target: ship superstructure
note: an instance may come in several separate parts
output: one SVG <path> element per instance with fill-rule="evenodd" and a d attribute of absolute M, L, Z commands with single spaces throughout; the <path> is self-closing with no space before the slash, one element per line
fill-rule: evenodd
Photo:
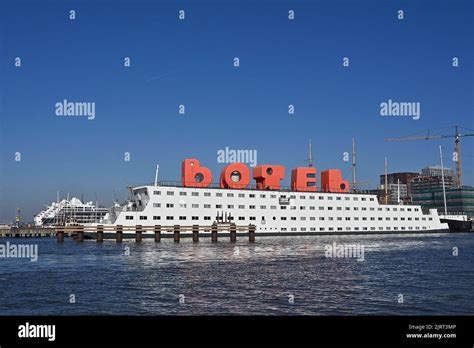
<path fill-rule="evenodd" d="M 81 224 L 100 223 L 109 210 L 104 207 L 97 207 L 92 201 L 84 203 L 79 199 L 75 197 L 68 199 L 63 199 L 57 202 L 53 202 L 42 211 L 35 215 L 34 220 L 36 226 L 47 226 L 71 224 Z"/>

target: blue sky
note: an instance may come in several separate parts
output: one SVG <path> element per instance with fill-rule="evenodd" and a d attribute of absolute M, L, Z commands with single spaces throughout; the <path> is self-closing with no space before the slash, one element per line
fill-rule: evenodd
<path fill-rule="evenodd" d="M 448 157 L 453 148 L 453 140 L 386 143 L 385 138 L 432 132 L 446 134 L 454 132 L 447 127 L 457 124 L 473 130 L 474 80 L 474 5 L 471 1 L 89 1 L 3 1 L 0 10 L 0 127 L 1 163 L 0 220 L 12 220 L 16 207 L 20 206 L 26 220 L 56 197 L 56 190 L 110 205 L 115 196 L 126 199 L 125 186 L 153 182 L 155 163 L 160 163 L 160 177 L 164 180 L 179 180 L 181 160 L 193 156 L 211 168 L 216 182 L 223 164 L 217 163 L 217 151 L 225 148 L 258 150 L 258 163 L 285 164 L 288 180 L 291 168 L 305 164 L 308 139 L 313 140 L 316 169 L 341 168 L 346 179 L 350 180 L 350 162 L 343 162 L 343 153 L 351 150 L 351 138 L 356 137 L 359 179 L 375 187 L 383 170 L 384 156 L 389 157 L 389 171 L 419 171 L 423 166 L 438 163 L 438 145 L 445 146 L 446 166 L 455 167 Z M 96 116 L 93 121 L 83 117 L 59 117 L 55 115 L 55 104 L 63 99 L 96 103 Z M 418 121 L 405 117 L 380 117 L 380 103 L 389 100 L 421 103 L 421 116 Z M 463 172 L 465 184 L 474 184 L 473 137 L 463 140 Z M 131 68 L 123 67 L 123 57 L 131 57 Z M 350 68 L 342 67 L 342 57 L 350 57 Z M 451 57 L 459 57 L 459 68 L 452 68 Z M 179 9 L 186 10 L 186 20 L 177 19 Z M 295 9 L 295 20 L 288 21 L 288 9 Z M 288 104 L 295 104 L 295 115 L 288 115 Z M 179 104 L 186 105 L 186 115 L 178 114 Z M 404 10 L 405 20 L 397 20 L 398 9 Z M 233 67 L 233 57 L 240 57 L 240 68 Z M 14 66 L 15 56 L 22 59 L 21 69 Z M 76 20 L 68 19 L 70 9 L 76 10 Z M 124 152 L 131 152 L 131 162 L 124 161 Z M 21 162 L 15 161 L 15 152 L 21 152 Z"/>

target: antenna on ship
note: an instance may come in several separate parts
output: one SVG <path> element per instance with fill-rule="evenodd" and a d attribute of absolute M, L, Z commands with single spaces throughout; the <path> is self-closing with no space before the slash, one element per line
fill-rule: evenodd
<path fill-rule="evenodd" d="M 309 159 L 308 159 L 304 161 L 308 161 L 309 164 L 307 165 L 310 167 L 312 167 L 313 163 L 312 148 L 312 143 L 310 138 L 309 143 Z"/>
<path fill-rule="evenodd" d="M 355 138 L 352 138 L 352 191 L 355 192 L 356 192 L 356 161 L 355 142 Z"/>
<path fill-rule="evenodd" d="M 447 211 L 446 194 L 444 176 L 444 169 L 442 151 L 442 147 L 440 144 L 439 148 L 440 156 L 441 168 L 442 186 L 443 191 L 443 195 L 444 211 L 445 215 L 447 215 Z"/>
<path fill-rule="evenodd" d="M 158 180 L 159 168 L 159 164 L 157 164 L 156 168 L 155 179 L 154 186 L 158 186 Z"/>
<path fill-rule="evenodd" d="M 388 172 L 387 174 L 388 168 L 388 164 L 387 157 L 385 157 L 385 161 L 384 165 L 385 171 L 384 169 L 385 175 L 385 183 L 384 187 L 385 193 L 385 204 L 388 204 Z"/>

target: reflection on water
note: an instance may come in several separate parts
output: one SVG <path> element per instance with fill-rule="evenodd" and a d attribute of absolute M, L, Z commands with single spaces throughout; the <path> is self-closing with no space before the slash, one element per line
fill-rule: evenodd
<path fill-rule="evenodd" d="M 0 314 L 179 314 L 254 314 L 287 315 L 372 314 L 474 314 L 474 308 L 474 261 L 474 234 L 417 235 L 270 237 L 260 238 L 250 245 L 244 237 L 232 244 L 223 238 L 216 244 L 202 238 L 198 244 L 184 238 L 179 244 L 167 239 L 158 244 L 146 239 L 141 245 L 128 240 L 121 245 L 109 240 L 100 246 L 91 240 L 79 245 L 70 240 L 59 246 L 53 239 L 28 239 L 28 243 L 39 243 L 39 258 L 37 262 L 21 259 L 1 259 L 0 278 L 3 288 L 0 294 Z M 365 261 L 359 262 L 353 258 L 326 258 L 325 247 L 335 242 L 339 245 L 363 245 Z M 70 294 L 75 294 L 76 304 L 68 303 Z M 459 250 L 459 256 L 452 256 L 455 247 Z M 398 303 L 399 294 L 403 295 L 404 303 Z"/>

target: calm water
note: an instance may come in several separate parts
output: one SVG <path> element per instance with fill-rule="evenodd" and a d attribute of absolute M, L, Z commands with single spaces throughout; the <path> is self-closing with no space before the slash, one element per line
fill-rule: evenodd
<path fill-rule="evenodd" d="M 190 239 L 184 239 L 179 244 L 167 239 L 158 244 L 149 239 L 138 245 L 131 241 L 118 245 L 112 241 L 107 241 L 101 246 L 90 240 L 78 245 L 68 238 L 62 246 L 53 239 L 0 239 L 0 243 L 37 243 L 39 250 L 38 262 L 32 262 L 28 259 L 0 259 L 0 315 L 23 315 L 142 314 L 156 315 L 163 314 L 240 314 L 293 315 L 398 314 L 405 315 L 474 314 L 474 234 L 466 234 L 363 236 L 342 236 L 258 238 L 255 244 L 250 244 L 243 237 L 234 245 L 223 239 L 215 245 L 204 239 L 194 245 Z M 325 246 L 334 242 L 340 244 L 359 244 L 364 246 L 364 260 L 325 257 Z M 453 256 L 453 246 L 458 248 L 459 256 Z M 69 303 L 71 293 L 75 295 L 75 304 Z M 289 303 L 289 295 L 294 295 L 294 304 Z M 130 256 L 125 255 L 126 246 L 130 248 Z M 399 294 L 403 295 L 403 303 L 398 303 Z M 180 303 L 180 295 L 184 295 L 184 303 Z"/>

